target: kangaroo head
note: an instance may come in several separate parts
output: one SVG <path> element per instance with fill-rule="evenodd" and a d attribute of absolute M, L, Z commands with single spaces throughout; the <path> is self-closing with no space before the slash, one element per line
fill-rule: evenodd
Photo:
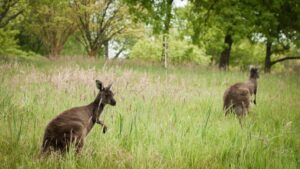
<path fill-rule="evenodd" d="M 250 78 L 253 78 L 258 79 L 259 77 L 259 75 L 258 68 L 254 67 L 251 67 L 250 70 Z"/>
<path fill-rule="evenodd" d="M 96 81 L 96 85 L 99 90 L 98 96 L 97 96 L 103 105 L 104 104 L 108 104 L 114 106 L 116 105 L 116 100 L 114 99 L 114 95 L 112 91 L 111 92 L 111 88 L 112 84 L 111 84 L 106 87 L 104 87 L 101 81 L 97 80 Z"/>

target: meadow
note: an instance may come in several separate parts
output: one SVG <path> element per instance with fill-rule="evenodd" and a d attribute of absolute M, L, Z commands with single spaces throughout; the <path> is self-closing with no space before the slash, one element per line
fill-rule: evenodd
<path fill-rule="evenodd" d="M 3 59 L 0 60 L 1 81 L 0 86 L 0 169 L 13 168 L 67 169 L 84 168 L 133 168 L 137 169 L 150 168 L 214 168 L 291 169 L 300 168 L 300 80 L 299 73 L 287 73 L 261 74 L 258 83 L 257 105 L 252 105 L 248 116 L 242 120 L 243 128 L 239 124 L 237 118 L 232 114 L 225 117 L 222 108 L 222 101 L 223 93 L 228 86 L 236 82 L 243 81 L 248 78 L 248 72 L 233 71 L 223 72 L 213 68 L 197 66 L 186 67 L 180 66 L 173 66 L 167 71 L 159 65 L 153 64 L 136 64 L 130 61 L 116 61 L 107 63 L 102 60 L 88 59 L 75 59 L 70 58 L 52 61 L 42 60 L 29 62 Z M 45 159 L 38 158 L 44 130 L 48 122 L 59 113 L 69 108 L 88 104 L 93 101 L 97 93 L 95 82 L 96 78 L 100 80 L 106 85 L 113 81 L 113 89 L 117 103 L 115 107 L 107 106 L 101 117 L 108 126 L 107 134 L 103 134 L 100 126 L 96 125 L 86 139 L 86 143 L 80 155 L 76 156 L 73 150 L 64 156 L 54 154 Z"/>

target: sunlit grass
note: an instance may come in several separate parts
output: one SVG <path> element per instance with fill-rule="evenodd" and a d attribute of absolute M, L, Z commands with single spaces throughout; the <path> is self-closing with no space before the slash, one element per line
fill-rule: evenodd
<path fill-rule="evenodd" d="M 298 75 L 261 75 L 258 88 L 257 105 L 251 107 L 250 115 L 243 120 L 243 129 L 239 124 L 237 119 L 232 115 L 225 117 L 222 111 L 222 98 L 224 90 L 232 83 L 247 79 L 247 73 L 233 72 L 219 72 L 218 70 L 202 68 L 171 68 L 168 72 L 156 65 L 144 67 L 129 63 L 106 63 L 96 60 L 70 60 L 50 62 L 43 62 L 36 64 L 26 64 L 10 62 L 1 62 L 0 67 L 1 74 L 0 95 L 0 168 L 139 168 L 267 168 L 299 168 L 300 158 L 299 134 L 300 114 L 300 79 Z M 105 108 L 102 118 L 109 127 L 107 134 L 102 134 L 100 126 L 96 125 L 88 136 L 82 153 L 77 157 L 72 151 L 65 156 L 53 155 L 46 159 L 38 158 L 44 129 L 48 122 L 59 113 L 69 108 L 90 103 L 96 95 L 95 79 L 99 79 L 106 84 L 113 82 L 113 90 L 116 94 L 117 106 Z"/>

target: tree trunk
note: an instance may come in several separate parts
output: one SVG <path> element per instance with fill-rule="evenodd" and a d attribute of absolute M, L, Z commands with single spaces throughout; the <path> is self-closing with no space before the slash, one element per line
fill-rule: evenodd
<path fill-rule="evenodd" d="M 271 49 L 272 51 L 271 46 L 272 48 L 272 43 L 268 40 L 266 44 L 266 52 L 265 63 L 264 72 L 266 73 L 270 73 L 272 64 L 271 61 L 271 57 L 272 53 Z"/>
<path fill-rule="evenodd" d="M 168 52 L 168 34 L 163 34 L 163 46 L 162 57 L 164 61 L 164 68 L 167 68 L 168 64 L 167 66 Z"/>
<path fill-rule="evenodd" d="M 49 58 L 58 58 L 60 55 L 63 48 L 64 47 L 59 45 L 57 46 L 51 47 L 50 51 L 49 52 Z"/>
<path fill-rule="evenodd" d="M 88 54 L 89 57 L 94 57 L 94 59 L 97 55 L 97 53 L 98 49 L 89 49 Z"/>
<path fill-rule="evenodd" d="M 109 41 L 105 41 L 104 44 L 105 58 L 105 59 L 109 59 Z"/>
<path fill-rule="evenodd" d="M 227 69 L 229 65 L 230 55 L 232 44 L 233 43 L 232 36 L 229 34 L 228 33 L 225 37 L 224 42 L 227 46 L 226 47 L 222 52 L 220 57 L 219 68 L 222 69 L 227 70 Z"/>

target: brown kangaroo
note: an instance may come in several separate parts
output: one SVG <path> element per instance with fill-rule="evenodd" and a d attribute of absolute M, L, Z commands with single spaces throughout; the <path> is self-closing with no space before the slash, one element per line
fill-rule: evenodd
<path fill-rule="evenodd" d="M 102 121 L 98 120 L 106 104 L 111 104 L 109 105 L 116 106 L 116 102 L 113 97 L 114 95 L 110 89 L 111 85 L 104 87 L 100 81 L 96 79 L 96 85 L 99 90 L 99 92 L 95 100 L 91 103 L 85 106 L 77 107 L 72 108 L 63 112 L 56 117 L 50 121 L 45 130 L 42 146 L 41 153 L 48 153 L 52 151 L 67 152 L 71 144 L 75 144 L 76 152 L 80 152 L 84 144 L 84 140 L 93 127 L 95 123 L 97 123 L 103 126 L 103 133 L 105 133 L 107 129 L 106 125 Z"/>
<path fill-rule="evenodd" d="M 257 83 L 257 79 L 259 78 L 258 69 L 254 67 L 250 68 L 250 75 L 249 80 L 243 83 L 237 83 L 231 86 L 225 91 L 223 99 L 224 102 L 223 107 L 226 116 L 230 111 L 234 111 L 238 116 L 242 115 L 243 116 L 247 114 L 249 110 L 250 103 L 251 97 L 254 93 L 254 98 L 253 103 L 256 104 Z"/>

